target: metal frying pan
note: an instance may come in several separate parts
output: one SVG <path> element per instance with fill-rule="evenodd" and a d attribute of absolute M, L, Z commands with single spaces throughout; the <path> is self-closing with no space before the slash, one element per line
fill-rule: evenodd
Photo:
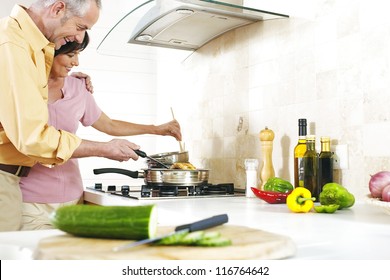
<path fill-rule="evenodd" d="M 189 162 L 189 155 L 188 151 L 183 151 L 185 152 L 172 152 L 162 153 L 151 155 L 149 156 L 152 158 L 157 160 L 166 165 L 170 166 L 175 163 L 179 162 L 183 162 L 184 163 Z M 149 160 L 147 160 L 148 166 L 150 168 L 158 168 L 163 166 L 157 164 L 156 163 Z"/>
<path fill-rule="evenodd" d="M 115 173 L 125 175 L 135 179 L 140 178 L 144 178 L 145 183 L 149 185 L 153 185 L 154 184 L 172 186 L 172 185 L 179 186 L 197 186 L 203 184 L 207 184 L 209 176 L 209 170 L 205 169 L 190 170 L 172 169 L 155 168 L 148 169 L 144 169 L 141 171 L 131 171 L 126 169 L 114 168 L 102 168 L 98 169 L 93 169 L 94 174 Z"/>

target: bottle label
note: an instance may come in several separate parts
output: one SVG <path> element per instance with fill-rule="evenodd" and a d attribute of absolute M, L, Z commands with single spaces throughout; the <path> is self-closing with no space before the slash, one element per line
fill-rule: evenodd
<path fill-rule="evenodd" d="M 298 177 L 299 187 L 304 187 L 304 165 L 303 158 L 297 158 L 298 162 Z"/>
<path fill-rule="evenodd" d="M 251 189 L 251 187 L 257 188 L 257 171 L 255 170 L 247 170 L 246 173 L 246 197 L 255 197 L 255 195 Z"/>

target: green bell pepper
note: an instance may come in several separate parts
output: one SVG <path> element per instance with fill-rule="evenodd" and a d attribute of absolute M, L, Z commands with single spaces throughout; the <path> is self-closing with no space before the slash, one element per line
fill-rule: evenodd
<path fill-rule="evenodd" d="M 319 196 L 319 198 L 321 205 L 339 204 L 339 209 L 348 208 L 354 205 L 355 201 L 355 199 L 354 195 L 349 192 L 346 188 L 336 183 L 328 183 L 323 186 L 323 187 L 322 191 Z"/>
<path fill-rule="evenodd" d="M 318 213 L 332 213 L 336 212 L 337 209 L 339 209 L 340 205 L 336 204 L 330 204 L 328 205 L 322 205 L 314 206 L 314 210 Z"/>
<path fill-rule="evenodd" d="M 291 192 L 294 188 L 292 184 L 289 182 L 280 178 L 276 177 L 273 177 L 268 179 L 264 186 L 264 191 L 272 191 L 276 192 L 285 193 Z"/>

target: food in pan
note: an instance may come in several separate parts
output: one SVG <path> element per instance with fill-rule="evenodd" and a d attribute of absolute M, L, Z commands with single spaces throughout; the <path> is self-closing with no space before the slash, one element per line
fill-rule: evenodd
<path fill-rule="evenodd" d="M 171 165 L 171 169 L 175 169 L 190 170 L 196 170 L 196 167 L 190 163 L 186 162 L 177 162 Z"/>

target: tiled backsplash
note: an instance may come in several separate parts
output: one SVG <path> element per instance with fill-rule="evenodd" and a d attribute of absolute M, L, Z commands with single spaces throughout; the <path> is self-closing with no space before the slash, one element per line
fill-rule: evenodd
<path fill-rule="evenodd" d="M 333 144 L 348 144 L 349 159 L 348 168 L 336 174 L 342 184 L 360 198 L 368 193 L 369 175 L 384 169 L 390 170 L 390 109 L 390 96 L 388 92 L 390 87 L 390 19 L 385 13 L 386 1 L 342 0 L 337 1 L 318 1 L 315 19 L 294 18 L 259 22 L 230 32 L 216 39 L 192 54 L 180 64 L 159 63 L 160 69 L 170 69 L 158 72 L 158 105 L 160 112 L 172 106 L 175 110 L 176 118 L 181 122 L 184 140 L 189 151 L 191 161 L 196 165 L 210 169 L 210 182 L 234 182 L 237 186 L 244 187 L 245 181 L 244 158 L 261 158 L 259 133 L 266 125 L 275 132 L 273 160 L 276 175 L 293 181 L 293 149 L 297 141 L 299 118 L 308 118 L 308 133 L 317 135 L 317 151 L 320 149 L 319 136 L 330 136 Z"/>

